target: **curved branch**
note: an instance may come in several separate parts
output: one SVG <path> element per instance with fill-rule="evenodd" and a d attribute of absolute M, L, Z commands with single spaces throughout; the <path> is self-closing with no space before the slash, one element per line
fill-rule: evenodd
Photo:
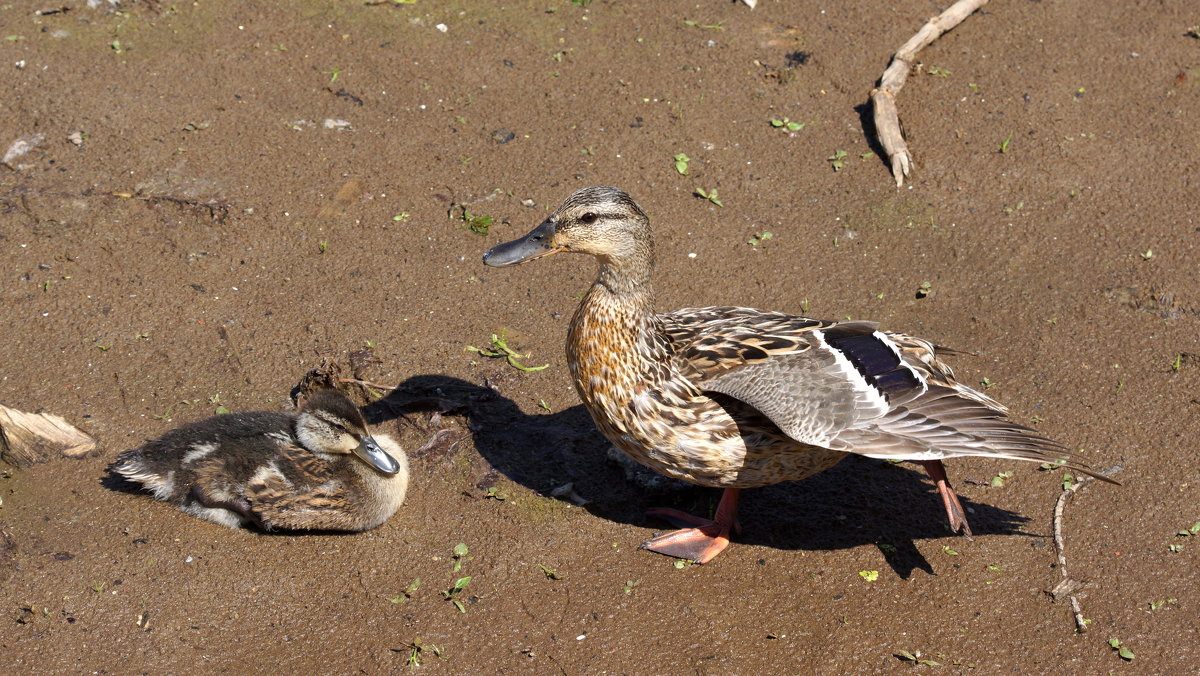
<path fill-rule="evenodd" d="M 912 158 L 900 126 L 896 98 L 914 64 L 917 53 L 944 33 L 952 29 L 989 0 L 959 0 L 935 18 L 929 20 L 917 33 L 899 48 L 881 77 L 879 86 L 871 91 L 870 96 L 874 111 L 874 121 L 878 138 L 890 161 L 897 186 L 902 186 L 905 178 L 912 172 Z"/>

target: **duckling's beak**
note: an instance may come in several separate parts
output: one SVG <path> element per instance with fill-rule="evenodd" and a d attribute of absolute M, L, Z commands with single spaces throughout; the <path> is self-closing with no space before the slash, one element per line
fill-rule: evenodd
<path fill-rule="evenodd" d="M 361 439 L 361 443 L 352 451 L 357 457 L 370 465 L 383 474 L 394 475 L 399 471 L 399 465 L 397 461 L 380 447 L 371 436 L 366 436 Z"/>
<path fill-rule="evenodd" d="M 553 243 L 556 226 L 554 221 L 547 219 L 524 237 L 494 247 L 484 254 L 483 261 L 488 266 L 501 267 L 528 262 L 564 250 L 563 246 L 555 246 Z"/>

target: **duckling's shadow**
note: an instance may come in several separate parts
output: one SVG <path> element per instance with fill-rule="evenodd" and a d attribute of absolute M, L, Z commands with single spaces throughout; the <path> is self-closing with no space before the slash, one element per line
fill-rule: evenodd
<path fill-rule="evenodd" d="M 545 496 L 569 483 L 575 495 L 587 501 L 585 509 L 599 517 L 636 526 L 668 529 L 667 525 L 644 515 L 649 507 L 671 506 L 698 515 L 712 515 L 720 495 L 719 490 L 694 486 L 653 473 L 618 454 L 598 432 L 582 405 L 558 412 L 526 414 L 494 388 L 440 375 L 421 375 L 406 380 L 384 398 L 365 407 L 364 414 L 375 425 L 422 409 L 464 415 L 478 453 L 509 480 Z M 923 473 L 898 465 L 852 455 L 833 468 L 807 479 L 743 492 L 739 514 L 743 530 L 734 541 L 782 549 L 825 550 L 877 545 L 894 571 L 905 579 L 917 568 L 933 575 L 932 566 L 919 552 L 914 542 L 949 535 L 938 494 Z M 1000 534 L 1030 536 L 1019 529 L 1028 519 L 1008 510 L 962 499 L 976 536 Z"/>

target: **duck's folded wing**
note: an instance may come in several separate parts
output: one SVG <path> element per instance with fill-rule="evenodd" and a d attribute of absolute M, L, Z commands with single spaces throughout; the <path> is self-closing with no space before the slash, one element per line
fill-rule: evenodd
<path fill-rule="evenodd" d="M 850 441 L 841 437 L 846 430 L 860 428 L 885 415 L 895 406 L 920 396 L 928 388 L 920 374 L 903 360 L 896 345 L 868 321 L 835 323 L 763 313 L 729 318 L 726 323 L 715 319 L 697 327 L 687 343 L 681 340 L 684 323 L 677 323 L 673 336 L 679 357 L 684 360 L 695 385 L 707 391 L 723 393 L 750 404 L 772 420 L 784 433 L 799 442 L 838 450 L 853 451 Z"/>
<path fill-rule="evenodd" d="M 704 390 L 732 396 L 759 410 L 788 436 L 803 443 L 878 458 L 898 460 L 936 460 L 960 456 L 986 456 L 1059 464 L 1103 478 L 1060 444 L 1004 417 L 1007 409 L 989 397 L 955 382 L 951 370 L 938 360 L 930 343 L 905 336 L 879 332 L 871 322 L 813 323 L 791 331 L 739 333 L 735 331 L 696 333 L 681 353 L 694 367 L 694 383 Z M 762 317 L 759 325 L 779 322 L 783 319 Z"/>

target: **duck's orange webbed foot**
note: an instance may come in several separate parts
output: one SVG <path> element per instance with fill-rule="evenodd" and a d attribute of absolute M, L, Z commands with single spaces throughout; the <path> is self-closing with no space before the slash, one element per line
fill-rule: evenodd
<path fill-rule="evenodd" d="M 648 510 L 647 514 L 666 520 L 678 526 L 686 526 L 682 529 L 661 535 L 642 544 L 641 548 L 677 558 L 689 559 L 699 564 L 709 562 L 728 546 L 730 530 L 741 531 L 736 519 L 736 513 L 739 489 L 731 488 L 725 490 L 714 519 L 706 519 L 668 508 L 657 508 Z"/>

